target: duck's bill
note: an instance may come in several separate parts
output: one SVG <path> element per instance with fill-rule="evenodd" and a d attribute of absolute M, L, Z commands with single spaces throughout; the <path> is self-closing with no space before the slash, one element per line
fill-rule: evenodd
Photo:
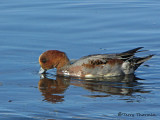
<path fill-rule="evenodd" d="M 46 70 L 41 67 L 39 71 L 39 74 L 45 74 L 46 72 Z"/>

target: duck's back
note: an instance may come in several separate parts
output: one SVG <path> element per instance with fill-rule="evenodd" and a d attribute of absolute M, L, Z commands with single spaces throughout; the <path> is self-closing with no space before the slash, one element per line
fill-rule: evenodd
<path fill-rule="evenodd" d="M 70 65 L 68 69 L 67 67 L 67 74 L 69 74 L 73 76 L 91 77 L 104 76 L 117 76 L 127 74 L 133 74 L 136 69 L 144 62 L 152 57 L 154 55 L 151 55 L 146 57 L 138 58 L 140 57 L 135 57 L 134 55 L 140 48 L 136 48 L 122 53 L 116 54 L 98 54 L 86 56 L 81 58 Z"/>

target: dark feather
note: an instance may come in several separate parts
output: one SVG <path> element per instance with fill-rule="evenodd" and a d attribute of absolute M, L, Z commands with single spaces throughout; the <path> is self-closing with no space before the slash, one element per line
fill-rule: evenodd
<path fill-rule="evenodd" d="M 121 58 L 126 58 L 127 59 L 135 55 L 135 53 L 141 52 L 143 51 L 138 51 L 138 50 L 143 48 L 144 47 L 139 47 L 134 49 L 121 53 L 116 55 L 123 57 Z"/>

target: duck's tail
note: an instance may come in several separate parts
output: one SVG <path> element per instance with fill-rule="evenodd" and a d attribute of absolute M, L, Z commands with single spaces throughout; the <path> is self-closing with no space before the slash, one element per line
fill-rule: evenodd
<path fill-rule="evenodd" d="M 143 63 L 148 60 L 152 58 L 152 56 L 155 56 L 153 54 L 148 56 L 142 57 L 134 58 L 134 62 L 135 64 L 134 68 L 135 70 Z"/>
<path fill-rule="evenodd" d="M 125 59 L 127 59 L 132 57 L 136 54 L 135 53 L 147 51 L 148 50 L 144 50 L 138 51 L 144 47 L 137 47 L 139 48 L 132 49 L 119 54 L 118 55 Z"/>

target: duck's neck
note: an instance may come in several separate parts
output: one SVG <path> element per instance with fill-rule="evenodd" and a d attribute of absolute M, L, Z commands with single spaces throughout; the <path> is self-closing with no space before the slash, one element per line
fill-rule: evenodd
<path fill-rule="evenodd" d="M 59 60 L 57 66 L 56 65 L 57 70 L 63 69 L 63 67 L 70 65 L 70 62 L 67 56 L 64 56 L 64 58 Z"/>
<path fill-rule="evenodd" d="M 62 75 L 63 76 L 65 71 L 68 70 L 70 63 L 69 59 L 66 59 L 66 61 L 64 61 L 58 64 L 57 69 L 57 75 Z"/>

